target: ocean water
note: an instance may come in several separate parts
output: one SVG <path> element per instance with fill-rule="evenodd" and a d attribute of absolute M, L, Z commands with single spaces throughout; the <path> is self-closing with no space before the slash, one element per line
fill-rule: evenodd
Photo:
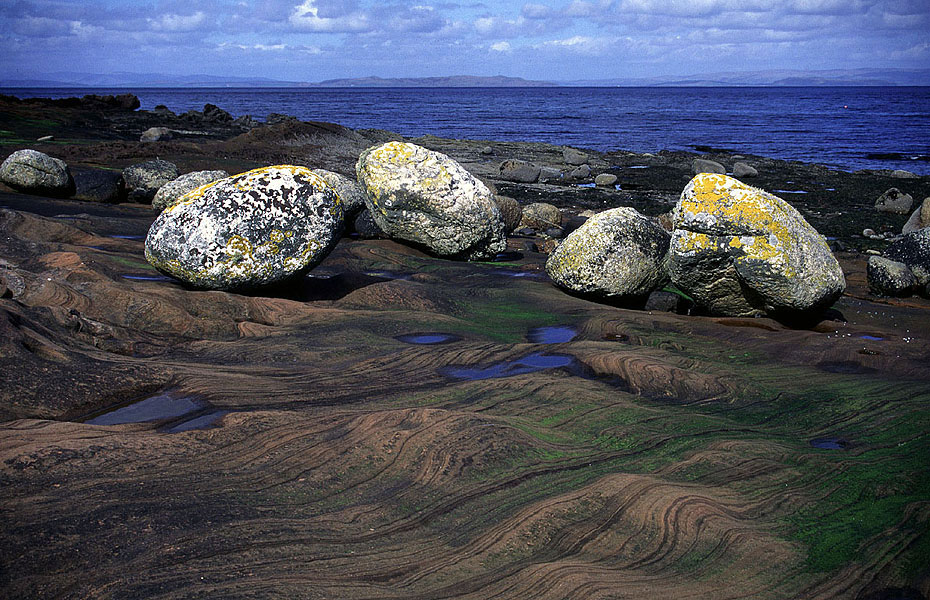
<path fill-rule="evenodd" d="M 843 169 L 903 169 L 930 176 L 930 87 L 624 88 L 549 88 L 202 88 L 94 89 L 60 88 L 0 90 L 21 97 L 64 97 L 95 93 L 135 93 L 148 111 L 161 103 L 178 113 L 212 103 L 237 116 L 249 114 L 261 120 L 271 112 L 293 115 L 301 119 L 334 122 L 353 128 L 387 129 L 408 136 L 424 135 L 506 141 L 537 141 L 610 151 L 656 152 L 663 149 L 692 150 L 699 145 L 783 159 L 820 163 Z"/>

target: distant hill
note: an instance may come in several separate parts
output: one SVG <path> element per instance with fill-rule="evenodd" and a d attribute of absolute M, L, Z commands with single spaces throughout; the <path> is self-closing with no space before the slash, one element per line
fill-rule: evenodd
<path fill-rule="evenodd" d="M 711 87 L 734 86 L 761 86 L 768 87 L 793 86 L 930 86 L 930 69 L 879 69 L 863 68 L 859 69 L 827 70 L 814 71 L 804 70 L 772 70 L 741 72 L 727 72 L 690 75 L 686 77 L 672 76 L 645 78 L 623 78 L 588 80 L 560 81 L 562 85 L 584 86 L 653 87 Z"/>
<path fill-rule="evenodd" d="M 420 78 L 383 78 L 372 76 L 363 78 L 341 79 L 335 79 L 323 81 L 315 85 L 322 87 L 551 87 L 559 85 L 552 82 L 529 80 L 514 77 L 498 76 L 487 77 L 475 76 L 426 77 Z"/>

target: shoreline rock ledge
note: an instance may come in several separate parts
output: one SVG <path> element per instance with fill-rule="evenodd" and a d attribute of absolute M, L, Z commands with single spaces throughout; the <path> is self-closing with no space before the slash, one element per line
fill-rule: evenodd
<path fill-rule="evenodd" d="M 390 237 L 426 246 L 431 251 L 440 256 L 477 260 L 492 258 L 507 249 L 502 216 L 488 187 L 448 156 L 410 143 L 390 142 L 366 150 L 360 155 L 356 167 L 358 181 L 366 191 L 366 204 L 375 223 Z"/>
<path fill-rule="evenodd" d="M 315 267 L 334 247 L 343 230 L 344 218 L 342 204 L 337 194 L 324 180 L 305 167 L 282 165 L 261 168 L 213 182 L 182 196 L 178 202 L 164 210 L 152 224 L 145 242 L 145 257 L 157 270 L 200 288 L 227 290 L 247 289 L 279 282 Z"/>
<path fill-rule="evenodd" d="M 761 316 L 765 314 L 777 318 L 802 319 L 829 307 L 845 289 L 845 279 L 841 268 L 824 239 L 792 206 L 776 196 L 744 184 L 726 175 L 703 173 L 693 178 L 685 188 L 673 212 L 674 227 L 667 263 L 672 282 L 710 313 L 729 316 Z"/>

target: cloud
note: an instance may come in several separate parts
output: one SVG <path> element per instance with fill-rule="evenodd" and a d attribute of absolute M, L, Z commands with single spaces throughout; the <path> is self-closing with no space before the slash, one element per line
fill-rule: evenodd
<path fill-rule="evenodd" d="M 204 23 L 206 19 L 206 15 L 203 11 L 198 11 L 191 15 L 166 14 L 157 19 L 147 19 L 152 30 L 157 31 L 177 32 L 180 31 L 192 31 L 201 27 Z"/>
<path fill-rule="evenodd" d="M 314 32 L 363 32 L 371 29 L 368 17 L 362 13 L 356 12 L 345 14 L 338 14 L 338 12 L 327 7 L 320 16 L 320 9 L 316 5 L 318 0 L 306 0 L 301 4 L 295 7 L 289 18 L 289 23 L 298 30 Z"/>
<path fill-rule="evenodd" d="M 527 19 L 544 19 L 549 18 L 555 14 L 555 11 L 550 7 L 546 5 L 529 3 L 531 4 L 524 4 L 521 10 L 521 16 Z"/>
<path fill-rule="evenodd" d="M 490 50 L 492 51 L 504 53 L 511 52 L 512 48 L 510 43 L 506 41 L 501 41 L 495 43 L 490 46 Z"/>

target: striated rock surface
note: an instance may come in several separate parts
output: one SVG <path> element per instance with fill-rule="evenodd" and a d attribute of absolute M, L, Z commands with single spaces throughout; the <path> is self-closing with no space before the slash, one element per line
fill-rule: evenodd
<path fill-rule="evenodd" d="M 130 201 L 145 203 L 151 202 L 159 189 L 163 186 L 179 177 L 180 173 L 176 165 L 168 161 L 158 159 L 132 165 L 124 169 L 122 173 Z"/>
<path fill-rule="evenodd" d="M 223 170 L 210 170 L 208 171 L 197 171 L 183 175 L 167 183 L 158 189 L 152 201 L 152 207 L 157 210 L 163 210 L 179 201 L 182 196 L 214 181 L 229 177 L 229 173 Z"/>
<path fill-rule="evenodd" d="M 821 235 L 809 225 L 795 209 L 778 197 L 720 174 L 700 174 L 686 186 L 673 213 L 674 229 L 668 259 L 668 267 L 672 281 L 700 305 L 715 314 L 747 316 L 767 313 L 793 315 L 828 307 L 845 290 L 845 279 L 839 264 Z"/>
<path fill-rule="evenodd" d="M 12 153 L 0 166 L 0 181 L 19 191 L 32 194 L 56 196 L 68 196 L 73 189 L 73 181 L 67 165 L 64 161 L 52 157 L 36 150 L 24 149 Z"/>
<path fill-rule="evenodd" d="M 507 248 L 502 217 L 489 189 L 459 164 L 447 156 L 410 143 L 390 142 L 362 152 L 357 164 L 358 181 L 366 191 L 366 203 L 379 227 L 392 237 L 424 245 L 437 254 L 470 259 L 490 258 Z"/>
<path fill-rule="evenodd" d="M 573 292 L 611 299 L 624 300 L 644 297 L 667 281 L 668 277 L 662 264 L 669 246 L 670 235 L 651 220 L 630 207 L 621 207 L 601 212 L 590 218 L 563 241 L 550 255 L 546 263 L 546 272 L 556 284 Z"/>
<path fill-rule="evenodd" d="M 334 246 L 344 226 L 341 202 L 333 190 L 318 176 L 303 167 L 285 165 L 257 169 L 198 188 L 161 213 L 152 225 L 145 242 L 145 258 L 159 270 L 197 287 L 226 290 L 253 287 L 278 282 L 311 268 L 320 262 Z"/>

